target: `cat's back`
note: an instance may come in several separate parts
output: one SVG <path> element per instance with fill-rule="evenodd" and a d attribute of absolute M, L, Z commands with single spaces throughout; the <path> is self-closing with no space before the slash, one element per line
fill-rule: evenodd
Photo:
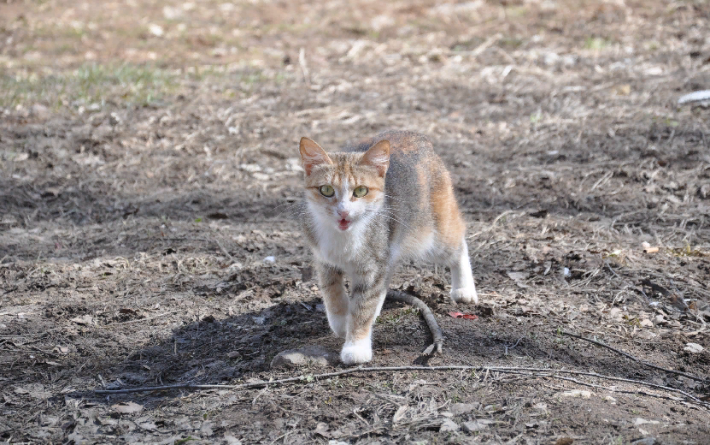
<path fill-rule="evenodd" d="M 374 145 L 383 140 L 388 140 L 390 144 L 390 163 L 410 163 L 420 161 L 424 161 L 426 157 L 434 154 L 432 143 L 425 135 L 411 131 L 393 130 L 390 130 L 380 133 L 373 137 L 362 140 L 354 146 L 345 147 L 343 151 L 350 152 L 365 152 Z"/>
<path fill-rule="evenodd" d="M 364 152 L 382 140 L 388 140 L 390 144 L 390 162 L 386 177 L 387 208 L 390 216 L 391 239 L 400 239 L 403 253 L 415 253 L 427 250 L 433 239 L 439 239 L 453 244 L 459 241 L 464 225 L 455 200 L 450 176 L 443 162 L 435 152 L 431 141 L 424 135 L 415 132 L 394 130 L 383 132 L 356 145 L 344 150 L 354 152 Z"/>

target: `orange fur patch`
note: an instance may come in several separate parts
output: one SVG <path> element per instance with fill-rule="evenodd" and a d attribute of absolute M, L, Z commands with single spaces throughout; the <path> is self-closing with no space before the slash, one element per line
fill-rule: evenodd
<path fill-rule="evenodd" d="M 436 181 L 433 181 L 430 197 L 430 203 L 437 230 L 440 236 L 440 240 L 448 246 L 453 249 L 457 248 L 463 238 L 465 231 L 465 224 L 459 210 L 453 191 L 451 180 L 449 174 L 443 167 L 433 163 L 428 166 L 432 170 L 432 177 L 438 177 Z"/>

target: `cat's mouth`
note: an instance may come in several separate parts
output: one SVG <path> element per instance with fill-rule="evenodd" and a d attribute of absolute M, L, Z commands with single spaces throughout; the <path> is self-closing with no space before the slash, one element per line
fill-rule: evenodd
<path fill-rule="evenodd" d="M 340 219 L 338 223 L 339 229 L 343 230 L 344 231 L 348 229 L 351 223 L 351 221 L 347 220 L 344 218 L 342 219 Z"/>

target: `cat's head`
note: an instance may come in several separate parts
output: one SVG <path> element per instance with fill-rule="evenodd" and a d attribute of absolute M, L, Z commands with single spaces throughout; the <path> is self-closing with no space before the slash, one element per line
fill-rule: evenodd
<path fill-rule="evenodd" d="M 359 224 L 365 223 L 384 205 L 385 195 L 385 176 L 389 166 L 390 144 L 387 140 L 380 141 L 364 153 L 335 153 L 327 154 L 315 141 L 304 137 L 300 143 L 300 152 L 305 175 L 306 198 L 310 210 L 321 223 L 344 232 Z"/>

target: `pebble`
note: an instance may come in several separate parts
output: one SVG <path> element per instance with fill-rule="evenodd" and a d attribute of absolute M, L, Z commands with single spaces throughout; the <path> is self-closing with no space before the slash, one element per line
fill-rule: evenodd
<path fill-rule="evenodd" d="M 322 367 L 333 366 L 339 362 L 339 356 L 319 346 L 307 346 L 302 348 L 283 351 L 274 357 L 270 365 L 271 369 L 290 368 L 294 368 L 304 366 Z"/>
<path fill-rule="evenodd" d="M 704 350 L 703 346 L 700 345 L 696 343 L 687 343 L 685 347 L 684 346 L 684 351 L 691 353 L 700 353 Z"/>

